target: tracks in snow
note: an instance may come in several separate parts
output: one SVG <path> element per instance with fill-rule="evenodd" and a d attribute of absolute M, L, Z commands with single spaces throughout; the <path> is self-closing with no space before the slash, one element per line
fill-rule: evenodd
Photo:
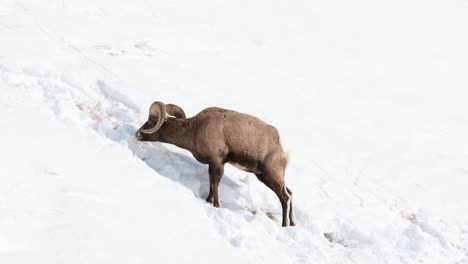
<path fill-rule="evenodd" d="M 242 249 L 258 251 L 258 255 L 268 259 L 272 252 L 278 252 L 278 257 L 293 263 L 310 263 L 311 259 L 326 259 L 326 256 L 337 256 L 347 262 L 362 259 L 362 256 L 384 256 L 386 251 L 376 246 L 379 239 L 362 232 L 345 220 L 337 224 L 335 232 L 329 233 L 324 237 L 323 232 L 312 220 L 313 216 L 299 207 L 297 211 L 299 226 L 294 228 L 279 228 L 279 205 L 274 195 L 253 177 L 240 172 L 228 169 L 221 182 L 220 191 L 223 208 L 217 209 L 205 203 L 204 199 L 208 193 L 208 184 L 207 167 L 197 162 L 186 152 L 171 146 L 158 143 L 137 143 L 134 138 L 134 132 L 146 116 L 132 100 L 103 80 L 92 80 L 87 83 L 69 76 L 58 76 L 37 71 L 18 69 L 14 70 L 0 65 L 0 81 L 12 89 L 22 89 L 27 94 L 40 97 L 42 101 L 59 119 L 74 126 L 78 129 L 90 129 L 100 135 L 105 140 L 110 140 L 123 147 L 122 151 L 130 151 L 142 160 L 158 174 L 180 184 L 190 191 L 205 207 L 205 212 L 211 220 L 218 233 L 235 247 Z M 427 221 L 405 213 L 401 217 L 407 220 L 408 227 L 401 230 L 390 229 L 388 230 L 401 232 L 409 246 L 423 247 L 424 239 L 431 239 L 450 252 L 455 252 L 455 248 L 464 251 L 462 246 L 449 240 L 438 227 Z M 101 201 L 100 197 L 69 190 L 71 196 L 92 201 Z M 410 255 L 418 252 L 416 248 L 408 251 Z M 405 256 L 405 261 L 412 259 Z"/>

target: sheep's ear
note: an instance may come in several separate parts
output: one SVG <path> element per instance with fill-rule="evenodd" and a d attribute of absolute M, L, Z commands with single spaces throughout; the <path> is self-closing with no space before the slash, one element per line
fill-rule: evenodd
<path fill-rule="evenodd" d="M 166 110 L 167 114 L 175 117 L 179 119 L 186 119 L 186 116 L 184 111 L 178 106 L 174 104 L 166 104 Z"/>

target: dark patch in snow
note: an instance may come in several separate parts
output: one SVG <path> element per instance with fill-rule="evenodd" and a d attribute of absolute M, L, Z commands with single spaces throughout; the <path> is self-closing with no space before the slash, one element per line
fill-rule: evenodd
<path fill-rule="evenodd" d="M 348 246 L 345 242 L 344 238 L 341 237 L 332 232 L 328 232 L 323 234 L 326 239 L 331 243 L 334 243 L 339 244 L 345 247 L 349 247 Z"/>

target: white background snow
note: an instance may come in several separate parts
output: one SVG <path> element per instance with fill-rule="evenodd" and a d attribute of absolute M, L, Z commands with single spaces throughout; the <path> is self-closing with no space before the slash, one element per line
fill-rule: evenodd
<path fill-rule="evenodd" d="M 132 1 L 96 0 L 0 0 L 0 263 L 398 263 L 468 264 L 468 2 L 464 0 L 325 1 L 207 0 L 136 0 Z M 157 143 L 137 143 L 134 138 L 135 130 L 145 121 L 148 107 L 155 100 L 180 105 L 190 117 L 208 106 L 218 106 L 253 114 L 276 126 L 291 157 L 285 180 L 293 192 L 299 226 L 280 228 L 280 205 L 275 195 L 253 176 L 227 165 L 220 187 L 221 209 L 214 208 L 204 201 L 208 193 L 207 167 L 196 162 L 189 153 L 173 146 Z"/>

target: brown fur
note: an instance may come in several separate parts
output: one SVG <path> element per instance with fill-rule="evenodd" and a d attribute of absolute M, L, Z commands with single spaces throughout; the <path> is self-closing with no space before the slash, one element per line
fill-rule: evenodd
<path fill-rule="evenodd" d="M 209 164 L 210 191 L 207 200 L 216 207 L 220 206 L 218 194 L 218 187 L 224 171 L 224 163 L 229 163 L 244 171 L 254 173 L 258 179 L 273 191 L 279 197 L 283 210 L 282 226 L 295 225 L 294 213 L 292 206 L 292 192 L 286 187 L 284 177 L 285 171 L 288 161 L 288 157 L 281 146 L 279 134 L 276 128 L 253 116 L 235 111 L 214 107 L 207 108 L 193 117 L 186 119 L 185 114 L 181 108 L 175 105 L 166 105 L 156 102 L 151 106 L 149 120 L 137 131 L 137 139 L 141 141 L 158 141 L 175 145 L 191 152 L 195 159 L 204 164 Z M 164 122 L 156 132 L 149 134 L 141 132 L 156 126 L 160 118 L 165 118 Z M 157 113 L 162 108 L 166 108 L 168 114 L 176 117 L 155 116 L 151 113 Z M 154 110 L 159 105 L 159 109 Z"/>

